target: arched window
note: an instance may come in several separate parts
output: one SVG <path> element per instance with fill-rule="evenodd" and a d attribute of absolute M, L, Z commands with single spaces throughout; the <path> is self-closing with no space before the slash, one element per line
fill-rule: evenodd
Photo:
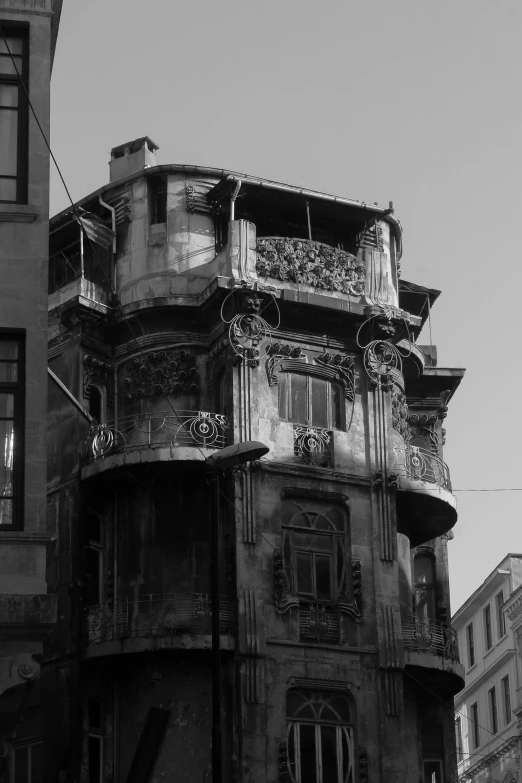
<path fill-rule="evenodd" d="M 414 588 L 415 592 L 414 603 L 415 616 L 422 619 L 431 620 L 436 620 L 436 586 L 435 563 L 433 556 L 428 554 L 419 554 L 414 559 Z"/>
<path fill-rule="evenodd" d="M 102 423 L 103 419 L 103 396 L 101 391 L 96 385 L 89 385 L 89 413 L 98 423 Z"/>
<path fill-rule="evenodd" d="M 342 695 L 292 689 L 287 692 L 287 737 L 289 777 L 292 783 L 354 783 L 354 733 L 348 699 Z"/>
<path fill-rule="evenodd" d="M 284 534 L 284 556 L 289 584 L 293 586 L 292 593 L 305 599 L 320 601 L 333 601 L 346 594 L 347 586 L 347 514 L 344 508 L 339 504 L 303 498 L 293 498 L 285 501 L 282 510 L 282 522 Z"/>
<path fill-rule="evenodd" d="M 309 374 L 283 372 L 278 376 L 279 400 L 279 413 L 280 419 L 298 424 L 330 429 L 345 429 L 345 406 L 343 388 L 339 383 Z"/>

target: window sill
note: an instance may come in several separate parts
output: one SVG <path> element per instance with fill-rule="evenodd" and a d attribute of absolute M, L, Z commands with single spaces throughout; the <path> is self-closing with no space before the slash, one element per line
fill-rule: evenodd
<path fill-rule="evenodd" d="M 465 674 L 467 675 L 475 669 L 477 668 L 478 664 L 476 663 L 474 663 L 470 668 L 466 669 Z"/>
<path fill-rule="evenodd" d="M 38 216 L 39 212 L 37 206 L 12 203 L 0 203 L 0 222 L 34 222 Z"/>

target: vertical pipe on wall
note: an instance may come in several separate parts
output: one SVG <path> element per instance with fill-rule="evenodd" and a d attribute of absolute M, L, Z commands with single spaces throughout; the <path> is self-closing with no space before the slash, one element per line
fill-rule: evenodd
<path fill-rule="evenodd" d="M 310 202 L 306 201 L 306 208 L 307 216 L 308 230 L 309 240 L 312 240 L 312 230 L 311 225 L 310 210 L 309 203 Z"/>

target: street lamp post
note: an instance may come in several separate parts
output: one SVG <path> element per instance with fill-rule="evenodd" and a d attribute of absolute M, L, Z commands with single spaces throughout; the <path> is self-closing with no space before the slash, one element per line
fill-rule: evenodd
<path fill-rule="evenodd" d="M 223 783 L 222 738 L 221 705 L 221 668 L 220 645 L 220 602 L 221 566 L 220 545 L 221 538 L 220 523 L 220 495 L 219 478 L 222 471 L 260 458 L 269 452 L 269 448 L 263 443 L 256 441 L 245 441 L 225 448 L 208 457 L 206 462 L 213 472 L 212 482 L 214 489 L 214 495 L 212 499 L 211 530 L 212 566 L 212 726 L 212 783 Z"/>

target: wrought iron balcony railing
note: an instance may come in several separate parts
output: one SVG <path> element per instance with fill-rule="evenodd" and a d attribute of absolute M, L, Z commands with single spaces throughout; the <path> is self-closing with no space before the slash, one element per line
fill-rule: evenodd
<path fill-rule="evenodd" d="M 211 634 L 212 600 L 208 593 L 181 594 L 167 593 L 142 596 L 135 600 L 127 599 L 118 603 L 106 603 L 90 607 L 85 617 L 84 626 L 84 638 L 86 643 L 99 643 L 129 637 L 160 636 L 183 633 L 200 634 Z M 228 596 L 222 596 L 220 600 L 220 623 L 221 633 L 228 633 L 236 627 L 236 614 L 233 600 Z"/>
<path fill-rule="evenodd" d="M 84 462 L 90 462 L 111 454 L 135 448 L 157 446 L 192 446 L 217 449 L 223 448 L 226 444 L 227 419 L 224 415 L 200 411 L 180 411 L 137 414 L 121 418 L 116 421 L 99 424 L 90 428 L 84 448 Z"/>
<path fill-rule="evenodd" d="M 294 455 L 298 460 L 307 464 L 323 467 L 332 467 L 333 463 L 333 432 L 322 428 L 308 426 L 294 425 L 293 429 L 294 435 Z"/>
<path fill-rule="evenodd" d="M 459 662 L 458 638 L 454 628 L 438 621 L 413 617 L 410 621 L 402 624 L 402 636 L 405 649 L 421 652 L 430 652 L 434 654 L 449 658 L 455 662 Z"/>
<path fill-rule="evenodd" d="M 405 445 L 407 446 L 394 448 L 395 454 L 394 472 L 408 478 L 438 485 L 451 493 L 451 485 L 449 469 L 445 462 L 441 458 L 429 451 L 416 446 Z"/>

